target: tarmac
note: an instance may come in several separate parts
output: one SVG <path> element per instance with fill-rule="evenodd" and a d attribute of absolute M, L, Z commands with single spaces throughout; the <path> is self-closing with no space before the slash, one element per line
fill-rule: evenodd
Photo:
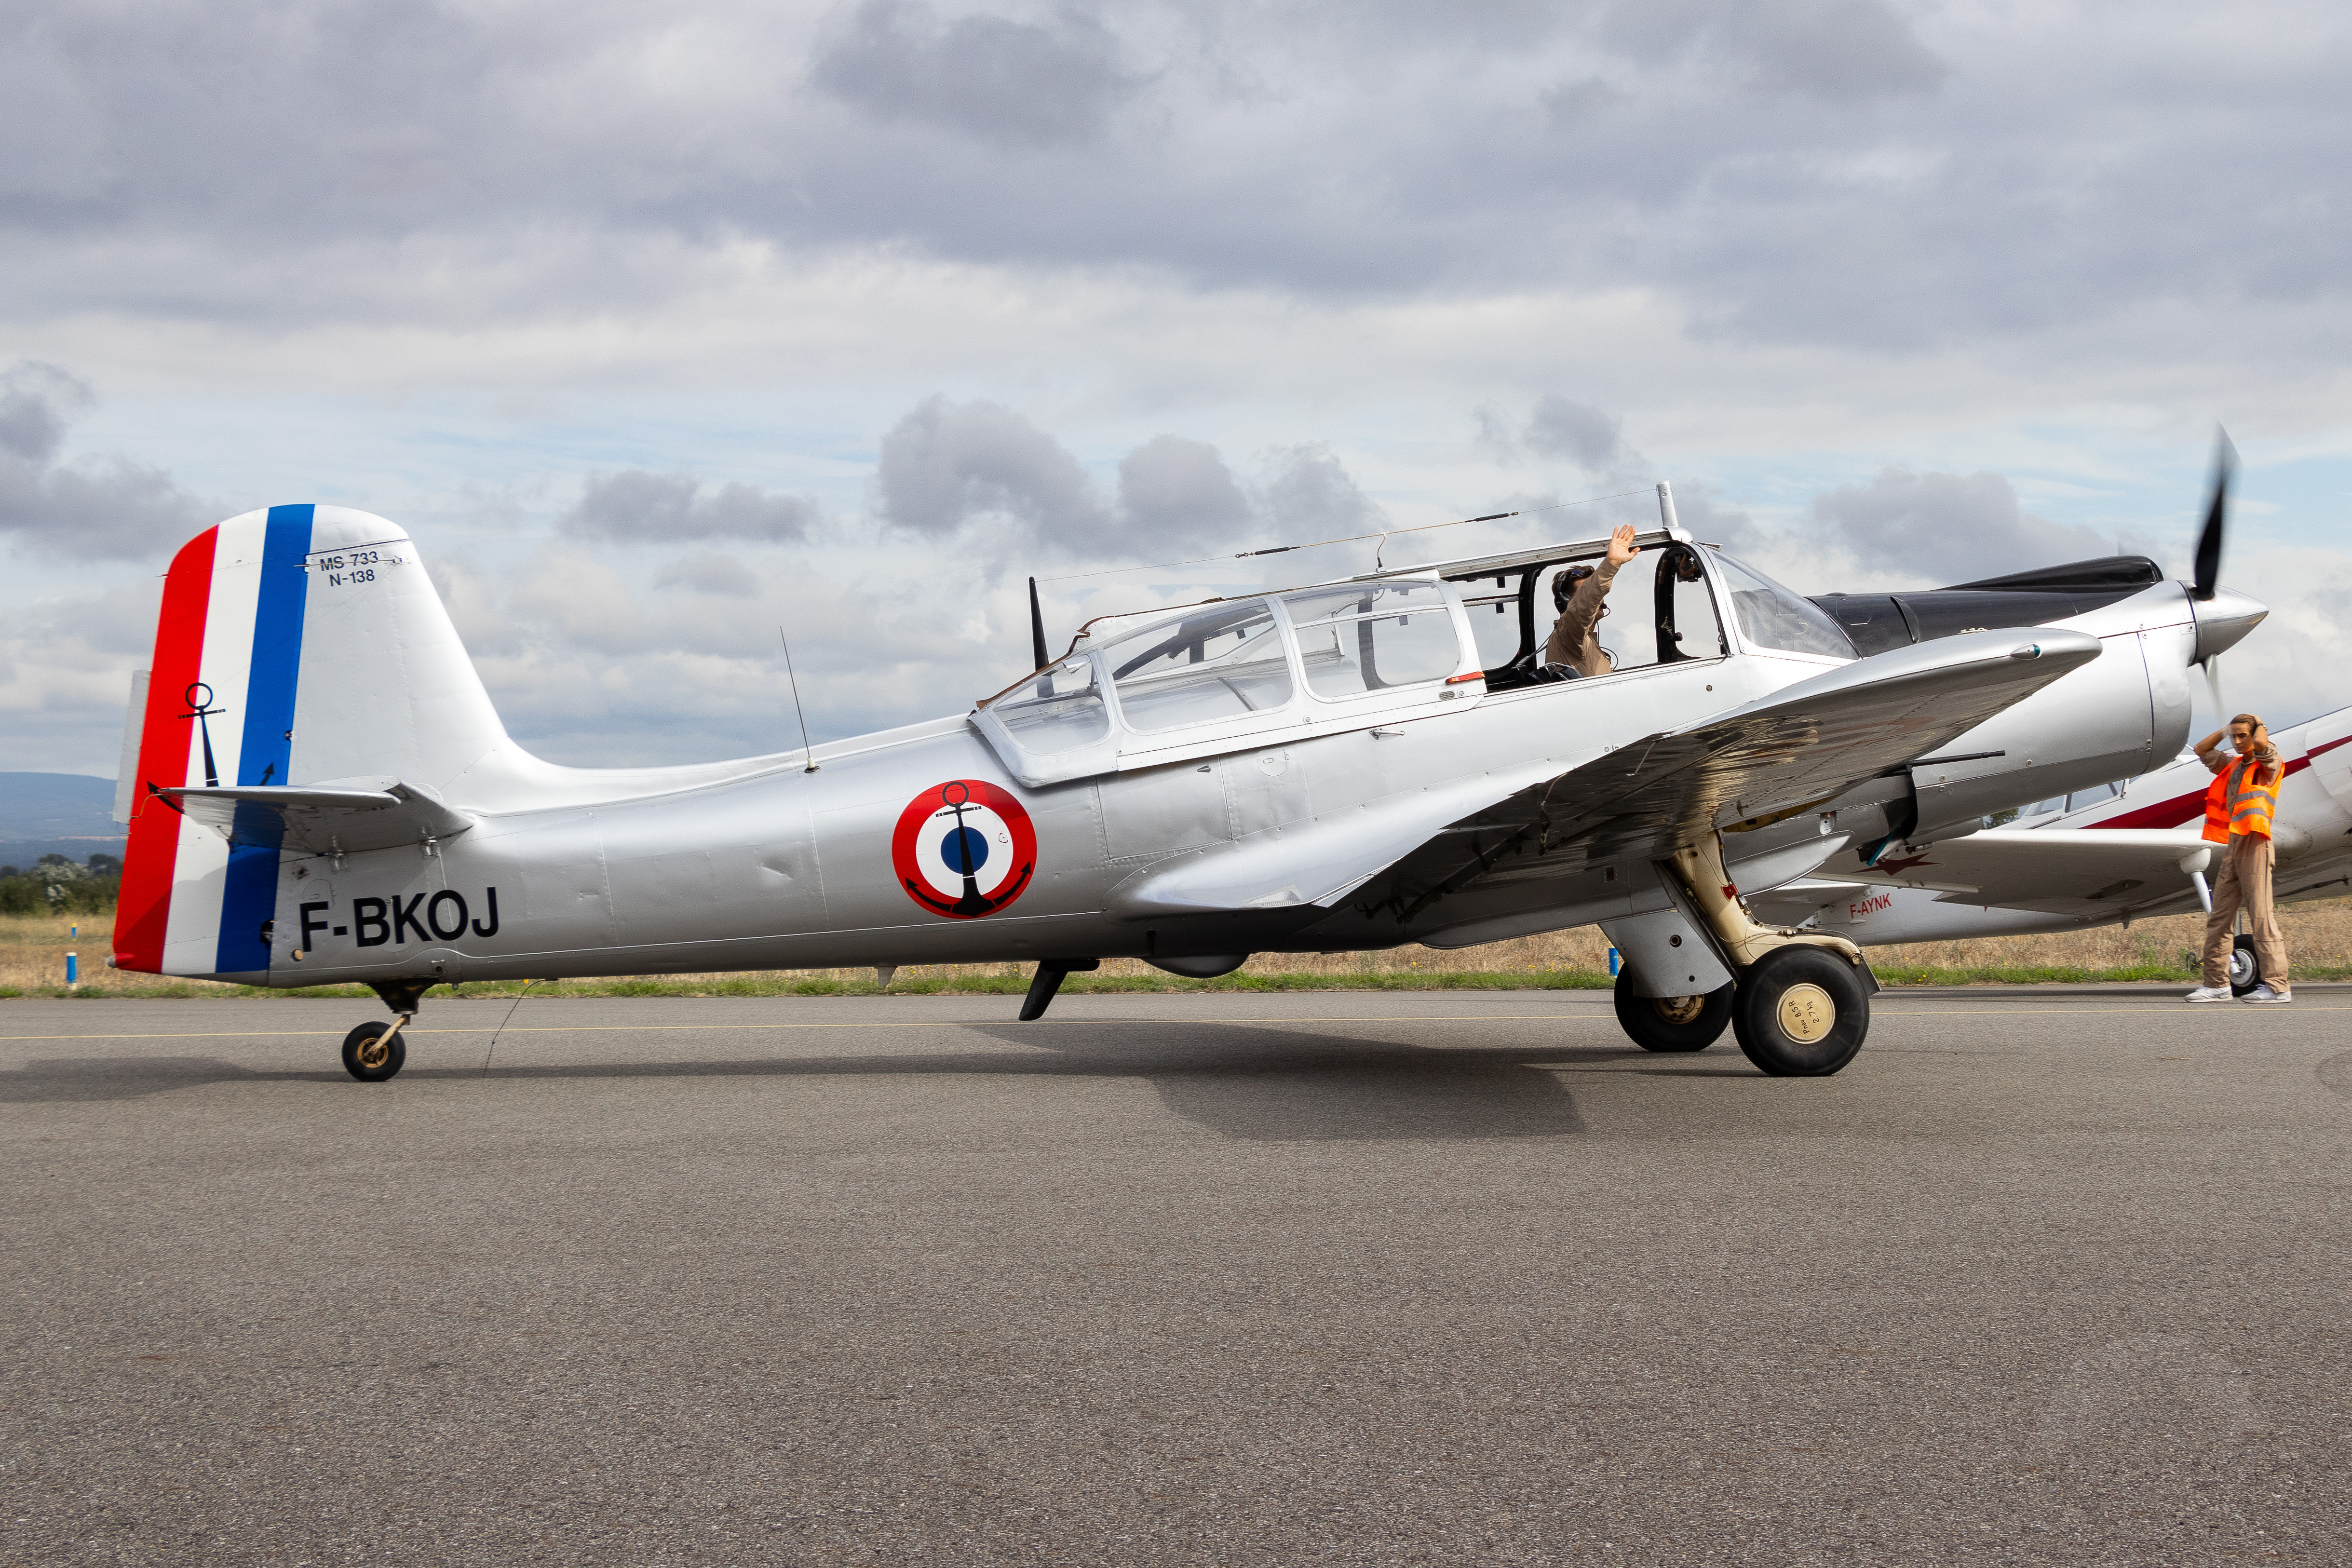
<path fill-rule="evenodd" d="M 2176 988 L 1982 988 L 1883 994 L 1864 1053 L 1834 1079 L 1767 1079 L 1725 1042 L 1691 1058 L 1631 1049 L 1599 992 L 1066 995 L 1036 1025 L 1008 997 L 427 1001 L 397 1080 L 362 1086 L 338 1065 L 343 1030 L 380 1012 L 348 1000 L 0 1002 L 1 1563 L 2351 1563 L 2352 987 L 2305 985 L 2292 1007 L 2181 1006 Z"/>

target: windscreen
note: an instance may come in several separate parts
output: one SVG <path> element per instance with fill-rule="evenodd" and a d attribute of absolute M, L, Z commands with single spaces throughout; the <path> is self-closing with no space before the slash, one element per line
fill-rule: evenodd
<path fill-rule="evenodd" d="M 1104 655 L 1126 725 L 1136 731 L 1151 732 L 1238 717 L 1286 705 L 1294 691 L 1289 667 L 1269 605 L 1261 600 L 1217 606 L 1144 628 L 1110 645 Z"/>
<path fill-rule="evenodd" d="M 1049 755 L 1100 741 L 1109 732 L 1108 711 L 1095 677 L 1093 660 L 1082 653 L 1051 667 L 1025 685 L 992 703 L 991 710 L 1020 745 L 1032 754 Z"/>
<path fill-rule="evenodd" d="M 1730 556 L 1717 552 L 1715 561 L 1728 588 L 1740 630 L 1748 641 L 1756 647 L 1851 659 L 1856 656 L 1854 647 L 1836 623 L 1815 605 Z"/>
<path fill-rule="evenodd" d="M 1294 595 L 1284 600 L 1297 636 L 1310 691 L 1328 700 L 1449 678 L 1461 668 L 1461 648 L 1447 597 L 1436 583 L 1386 582 Z"/>

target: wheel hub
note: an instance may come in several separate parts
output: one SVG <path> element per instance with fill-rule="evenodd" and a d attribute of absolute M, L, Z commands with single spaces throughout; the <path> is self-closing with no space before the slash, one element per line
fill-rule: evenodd
<path fill-rule="evenodd" d="M 1836 1024 L 1835 1004 L 1824 988 L 1806 981 L 1789 986 L 1778 1001 L 1775 1016 L 1781 1029 L 1791 1040 L 1802 1045 L 1812 1045 L 1826 1037 Z"/>
<path fill-rule="evenodd" d="M 358 1058 L 362 1065 L 370 1068 L 382 1067 L 390 1054 L 386 1042 L 388 1031 L 377 1035 L 362 1045 L 357 1051 Z"/>
<path fill-rule="evenodd" d="M 2229 964 L 2229 977 L 2231 984 L 2242 986 L 2251 984 L 2254 978 L 2255 955 L 2251 949 L 2236 948 L 2231 952 Z"/>
<path fill-rule="evenodd" d="M 1703 995 L 1651 998 L 1654 1009 L 1664 1022 L 1676 1026 L 1687 1026 L 1696 1021 L 1705 1007 L 1706 997 Z"/>

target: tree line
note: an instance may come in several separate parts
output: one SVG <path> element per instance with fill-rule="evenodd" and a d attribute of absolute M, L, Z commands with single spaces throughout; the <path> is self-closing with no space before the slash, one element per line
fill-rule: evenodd
<path fill-rule="evenodd" d="M 122 863 L 119 856 L 98 851 L 80 864 L 57 852 L 46 855 L 29 868 L 0 864 L 0 914 L 16 915 L 111 913 L 120 895 Z"/>

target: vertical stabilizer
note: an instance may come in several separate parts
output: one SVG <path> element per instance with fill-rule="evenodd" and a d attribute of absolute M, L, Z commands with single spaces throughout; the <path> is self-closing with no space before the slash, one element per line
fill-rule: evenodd
<path fill-rule="evenodd" d="M 195 537 L 181 549 L 168 571 L 133 767 L 127 767 L 130 838 L 115 945 L 118 966 L 134 971 L 267 980 L 280 858 L 274 842 L 231 843 L 154 797 L 152 789 L 184 785 L 279 785 L 370 775 L 440 788 L 508 742 L 486 693 L 405 532 L 384 519 L 350 509 L 299 504 L 245 513 Z M 257 829 L 274 814 L 250 806 Z"/>

